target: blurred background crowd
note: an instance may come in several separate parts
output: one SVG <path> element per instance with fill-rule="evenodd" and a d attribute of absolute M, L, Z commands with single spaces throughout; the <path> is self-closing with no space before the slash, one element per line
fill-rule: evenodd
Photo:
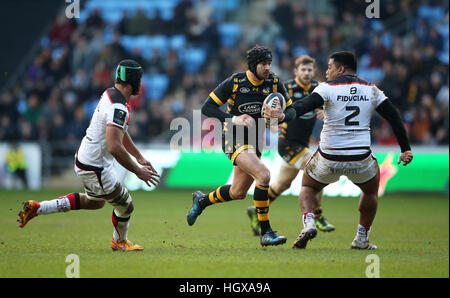
<path fill-rule="evenodd" d="M 239 0 L 181 0 L 147 1 L 83 0 L 80 18 L 67 18 L 63 9 L 46 34 L 40 40 L 38 49 L 18 79 L 2 89 L 0 96 L 0 142 L 15 140 L 65 145 L 54 148 L 52 154 L 72 156 L 85 132 L 102 91 L 112 85 L 113 71 L 120 59 L 131 58 L 141 63 L 145 71 L 141 93 L 132 99 L 132 118 L 129 132 L 136 142 L 149 143 L 167 143 L 171 137 L 170 122 L 176 117 L 192 118 L 192 110 L 198 109 L 216 85 L 235 72 L 246 70 L 245 51 L 257 43 L 271 47 L 274 53 L 273 69 L 284 81 L 293 77 L 293 60 L 299 55 L 308 54 L 317 60 L 316 79 L 323 81 L 329 54 L 335 50 L 352 50 L 358 55 L 359 75 L 378 85 L 400 110 L 412 143 L 423 145 L 449 145 L 449 3 L 445 0 L 390 0 L 380 1 L 380 18 L 366 18 L 367 2 L 358 0 L 273 0 L 261 1 Z M 372 120 L 372 144 L 395 145 L 396 141 L 385 121 L 376 116 Z M 317 142 L 320 132 L 316 128 L 311 142 Z"/>

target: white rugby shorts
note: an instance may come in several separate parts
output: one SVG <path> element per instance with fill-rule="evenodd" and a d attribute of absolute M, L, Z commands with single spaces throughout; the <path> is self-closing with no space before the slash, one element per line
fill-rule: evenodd
<path fill-rule="evenodd" d="M 106 169 L 93 167 L 84 165 L 77 161 L 76 160 L 74 167 L 75 172 L 77 176 L 81 182 L 85 190 L 88 199 L 93 200 L 103 200 L 103 198 L 112 193 L 120 184 L 112 168 L 113 167 Z"/>
<path fill-rule="evenodd" d="M 305 167 L 305 170 L 310 177 L 323 184 L 330 184 L 339 180 L 341 175 L 347 176 L 349 180 L 356 184 L 362 184 L 367 182 L 374 178 L 377 174 L 379 167 L 378 163 L 375 157 L 371 154 L 361 160 L 345 161 L 338 161 L 325 158 L 318 150 L 314 154 Z"/>

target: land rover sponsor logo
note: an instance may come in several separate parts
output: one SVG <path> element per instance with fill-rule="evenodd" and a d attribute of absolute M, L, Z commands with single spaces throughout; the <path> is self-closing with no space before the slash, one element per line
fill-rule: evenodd
<path fill-rule="evenodd" d="M 256 114 L 261 112 L 262 103 L 260 102 L 251 102 L 240 105 L 238 108 L 239 112 L 246 114 Z"/>
<path fill-rule="evenodd" d="M 246 93 L 250 92 L 250 89 L 246 87 L 242 87 L 238 90 L 242 93 Z"/>
<path fill-rule="evenodd" d="M 270 87 L 267 87 L 265 88 L 261 91 L 265 94 L 269 94 L 270 92 Z"/>

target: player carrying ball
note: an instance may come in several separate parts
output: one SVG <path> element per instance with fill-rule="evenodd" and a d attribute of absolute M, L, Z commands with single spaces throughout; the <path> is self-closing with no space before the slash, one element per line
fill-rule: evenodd
<path fill-rule="evenodd" d="M 292 182 L 297 176 L 300 170 L 303 170 L 306 163 L 312 155 L 309 149 L 309 141 L 317 118 L 323 120 L 323 113 L 322 109 L 317 109 L 307 113 L 296 119 L 281 124 L 281 131 L 278 141 L 278 152 L 282 158 L 282 163 L 277 180 L 271 184 L 268 190 L 269 199 L 271 204 L 285 191 L 290 187 Z M 319 83 L 313 79 L 315 70 L 315 59 L 306 55 L 298 57 L 295 61 L 294 73 L 295 77 L 284 84 L 293 103 L 300 101 L 312 92 L 317 87 Z M 317 194 L 318 205 L 314 210 L 315 222 L 317 227 L 322 231 L 330 232 L 336 228 L 326 220 L 322 213 L 321 201 L 322 199 L 322 191 Z M 259 235 L 260 228 L 256 212 L 255 207 L 251 206 L 246 210 L 251 222 L 251 227 L 254 235 Z"/>
<path fill-rule="evenodd" d="M 248 71 L 234 74 L 221 83 L 209 96 L 202 108 L 202 113 L 209 117 L 214 117 L 223 122 L 222 147 L 224 152 L 234 165 L 234 173 L 232 185 L 223 185 L 208 194 L 204 194 L 197 190 L 193 195 L 193 205 L 187 215 L 187 221 L 189 225 L 193 225 L 198 217 L 207 206 L 218 203 L 244 199 L 251 185 L 256 182 L 254 193 L 254 204 L 256 208 L 257 217 L 261 227 L 260 244 L 264 246 L 284 244 L 287 238 L 279 235 L 271 229 L 269 221 L 269 202 L 268 193 L 270 178 L 270 170 L 260 161 L 261 152 L 263 148 L 266 125 L 264 119 L 277 119 L 278 123 L 291 120 L 295 117 L 295 112 L 291 106 L 292 102 L 285 88 L 276 74 L 271 72 L 272 52 L 266 47 L 257 45 L 247 52 Z M 269 94 L 277 92 L 282 94 L 286 101 L 286 109 L 284 114 L 279 103 L 277 108 L 273 109 L 262 103 Z M 228 102 L 228 114 L 219 108 Z"/>

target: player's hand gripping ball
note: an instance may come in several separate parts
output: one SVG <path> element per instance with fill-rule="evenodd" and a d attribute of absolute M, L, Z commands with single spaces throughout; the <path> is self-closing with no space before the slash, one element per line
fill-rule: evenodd
<path fill-rule="evenodd" d="M 285 110 L 286 106 L 285 97 L 281 94 L 277 92 L 269 94 L 264 100 L 263 103 L 263 107 L 261 113 L 265 120 L 267 126 L 278 125 L 278 121 L 281 116 Z"/>

